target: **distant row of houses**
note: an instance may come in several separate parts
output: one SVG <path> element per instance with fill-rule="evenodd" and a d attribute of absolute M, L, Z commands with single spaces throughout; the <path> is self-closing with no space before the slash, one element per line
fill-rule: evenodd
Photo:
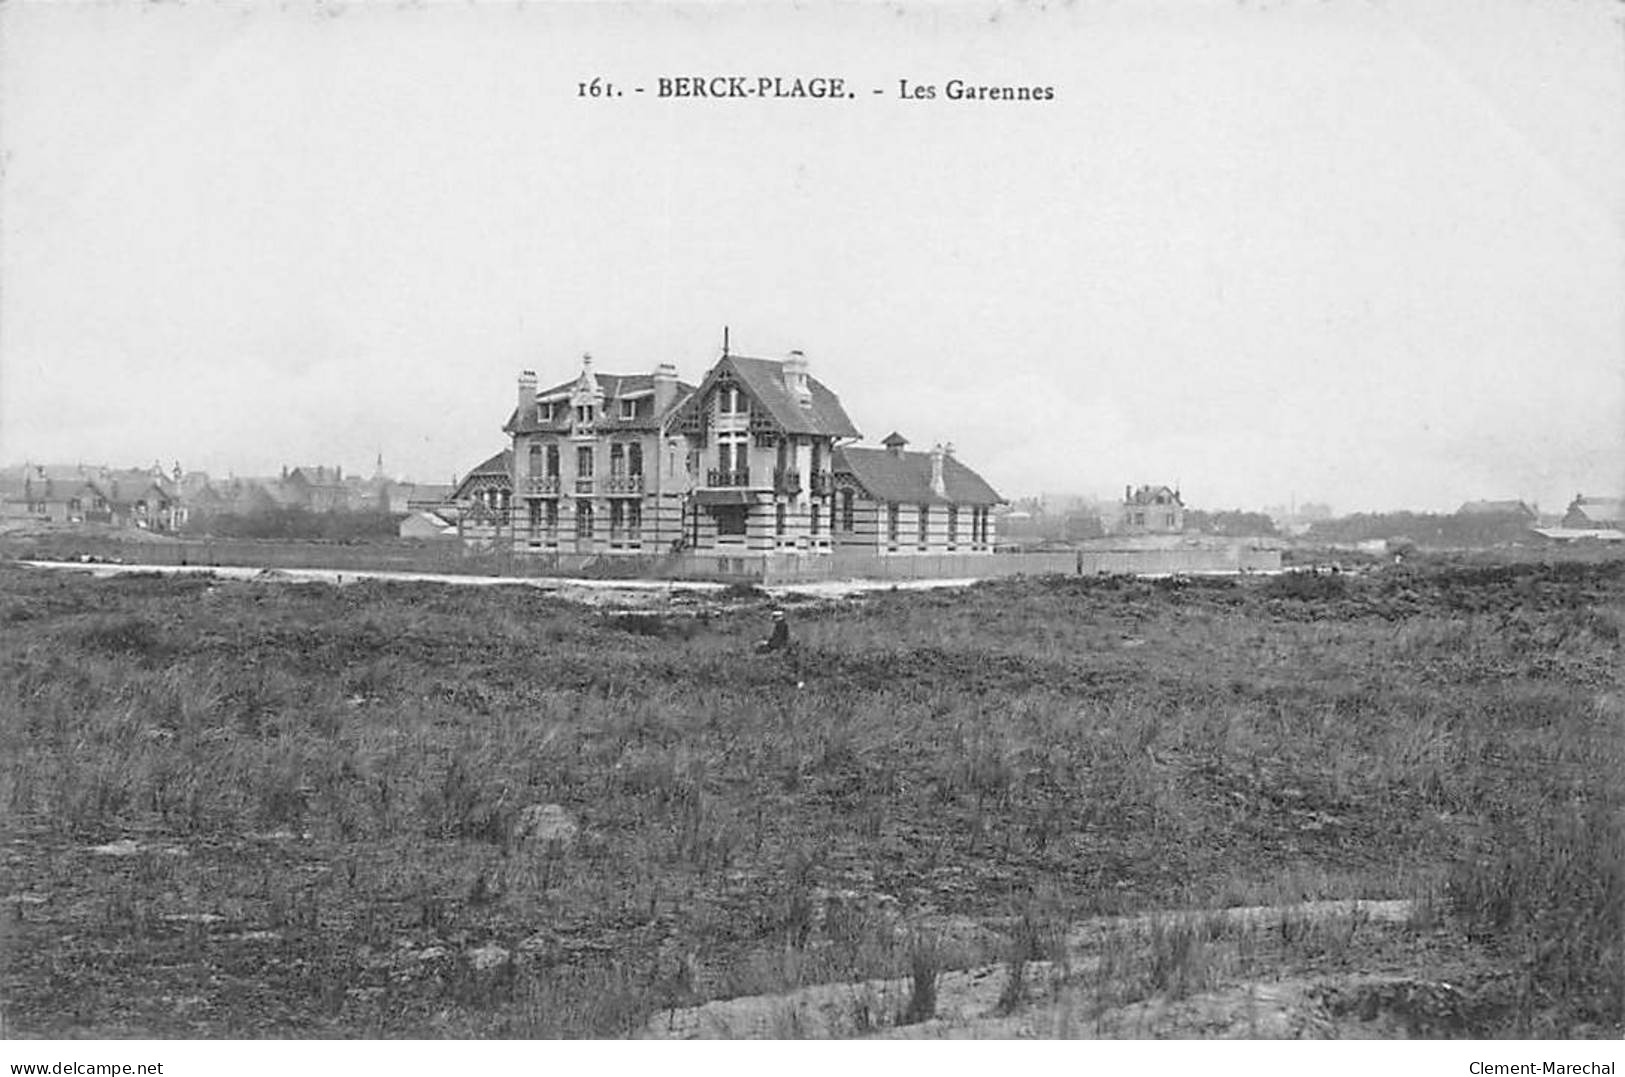
<path fill-rule="evenodd" d="M 348 475 L 339 466 L 309 465 L 283 468 L 280 476 L 215 479 L 200 471 L 183 471 L 177 463 L 168 473 L 157 464 L 145 469 L 116 469 L 105 466 L 32 464 L 0 470 L 0 520 L 49 524 L 103 524 L 163 532 L 181 531 L 191 523 L 226 514 L 248 516 L 283 509 L 301 509 L 313 512 L 356 511 L 407 513 L 418 507 L 442 504 L 452 495 L 454 485 L 402 483 L 377 474 L 371 477 Z"/>
<path fill-rule="evenodd" d="M 1625 498 L 1588 496 L 1577 493 L 1559 521 L 1549 517 L 1543 518 L 1536 508 L 1521 500 L 1482 500 L 1463 503 L 1456 515 L 1483 518 L 1514 519 L 1525 523 L 1535 530 L 1580 531 L 1619 530 L 1625 527 Z"/>
<path fill-rule="evenodd" d="M 815 555 L 843 550 L 890 554 L 991 553 L 996 543 L 995 509 L 1005 500 L 946 443 L 916 452 L 899 432 L 868 448 L 836 394 L 812 374 L 802 352 L 774 360 L 731 354 L 727 347 L 697 385 L 683 382 L 672 364 L 659 364 L 651 373 L 613 374 L 596 371 L 589 355 L 572 379 L 541 388 L 533 371 L 521 373 L 514 407 L 503 426 L 511 444 L 469 471 L 453 494 L 456 521 L 429 512 L 403 524 L 403 533 L 437 531 L 473 542 L 538 553 L 628 555 L 684 550 L 752 555 L 790 552 Z"/>

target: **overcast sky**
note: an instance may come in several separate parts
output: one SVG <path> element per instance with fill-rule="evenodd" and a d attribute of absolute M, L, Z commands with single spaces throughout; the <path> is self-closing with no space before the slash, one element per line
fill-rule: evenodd
<path fill-rule="evenodd" d="M 0 461 L 151 463 L 251 475 L 318 461 L 442 482 L 500 448 L 519 369 L 564 381 L 589 350 L 603 372 L 641 372 L 670 360 L 693 382 L 717 356 L 725 323 L 738 353 L 775 357 L 800 347 L 872 444 L 897 428 L 920 448 L 948 440 L 1008 498 L 1047 490 L 1119 495 L 1125 483 L 1180 482 L 1189 505 L 1214 509 L 1321 500 L 1338 510 L 1451 509 L 1467 498 L 1522 497 L 1559 511 L 1572 494 L 1625 491 L 1625 8 L 1612 2 L 1272 3 L 777 7 L 103 5 L 9 4 L 1 10 Z M 661 100 L 657 80 L 672 75 L 843 76 L 852 100 Z M 1049 102 L 949 101 L 949 81 L 1054 88 Z M 626 90 L 621 99 L 580 99 L 576 85 L 597 75 Z M 936 100 L 899 100 L 898 79 L 938 87 Z"/>

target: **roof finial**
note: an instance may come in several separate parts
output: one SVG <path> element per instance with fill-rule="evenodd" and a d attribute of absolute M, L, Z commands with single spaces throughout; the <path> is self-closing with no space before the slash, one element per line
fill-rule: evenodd
<path fill-rule="evenodd" d="M 723 334 L 722 355 L 725 359 L 729 354 L 729 327 L 725 324 Z"/>

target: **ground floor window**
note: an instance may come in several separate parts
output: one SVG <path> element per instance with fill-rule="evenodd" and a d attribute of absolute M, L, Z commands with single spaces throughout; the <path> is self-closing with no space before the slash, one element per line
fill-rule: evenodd
<path fill-rule="evenodd" d="M 958 539 L 958 506 L 950 505 L 947 509 L 947 540 L 949 544 L 956 544 Z"/>
<path fill-rule="evenodd" d="M 746 506 L 717 506 L 712 509 L 716 523 L 718 536 L 743 537 L 746 533 Z"/>
<path fill-rule="evenodd" d="M 781 537 L 785 535 L 787 531 L 787 507 L 782 501 L 776 504 L 775 521 L 775 534 Z"/>
<path fill-rule="evenodd" d="M 810 518 L 810 528 L 812 535 L 816 536 L 820 534 L 821 520 L 821 514 L 820 507 L 815 500 L 811 505 Z"/>
<path fill-rule="evenodd" d="M 591 540 L 593 531 L 593 506 L 591 501 L 577 501 L 576 508 L 576 534 L 578 538 Z"/>
<path fill-rule="evenodd" d="M 887 507 L 887 533 L 888 541 L 895 544 L 898 540 L 900 515 L 900 508 L 897 502 L 888 502 Z"/>

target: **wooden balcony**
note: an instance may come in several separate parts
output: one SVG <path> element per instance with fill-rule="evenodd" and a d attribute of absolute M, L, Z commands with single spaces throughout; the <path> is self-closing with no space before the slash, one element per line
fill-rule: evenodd
<path fill-rule="evenodd" d="M 640 496 L 644 494 L 645 488 L 644 476 L 640 474 L 633 475 L 612 475 L 606 481 L 605 492 L 610 496 Z"/>
<path fill-rule="evenodd" d="M 810 493 L 814 496 L 830 496 L 834 494 L 835 490 L 833 474 L 828 472 L 814 472 L 810 477 Z"/>
<path fill-rule="evenodd" d="M 741 469 L 727 470 L 714 468 L 707 471 L 707 486 L 713 488 L 745 488 L 751 486 L 749 469 Z"/>
<path fill-rule="evenodd" d="M 555 475 L 547 476 L 532 476 L 527 478 L 525 482 L 525 493 L 530 496 L 555 497 L 559 495 L 561 484 L 559 476 Z"/>

